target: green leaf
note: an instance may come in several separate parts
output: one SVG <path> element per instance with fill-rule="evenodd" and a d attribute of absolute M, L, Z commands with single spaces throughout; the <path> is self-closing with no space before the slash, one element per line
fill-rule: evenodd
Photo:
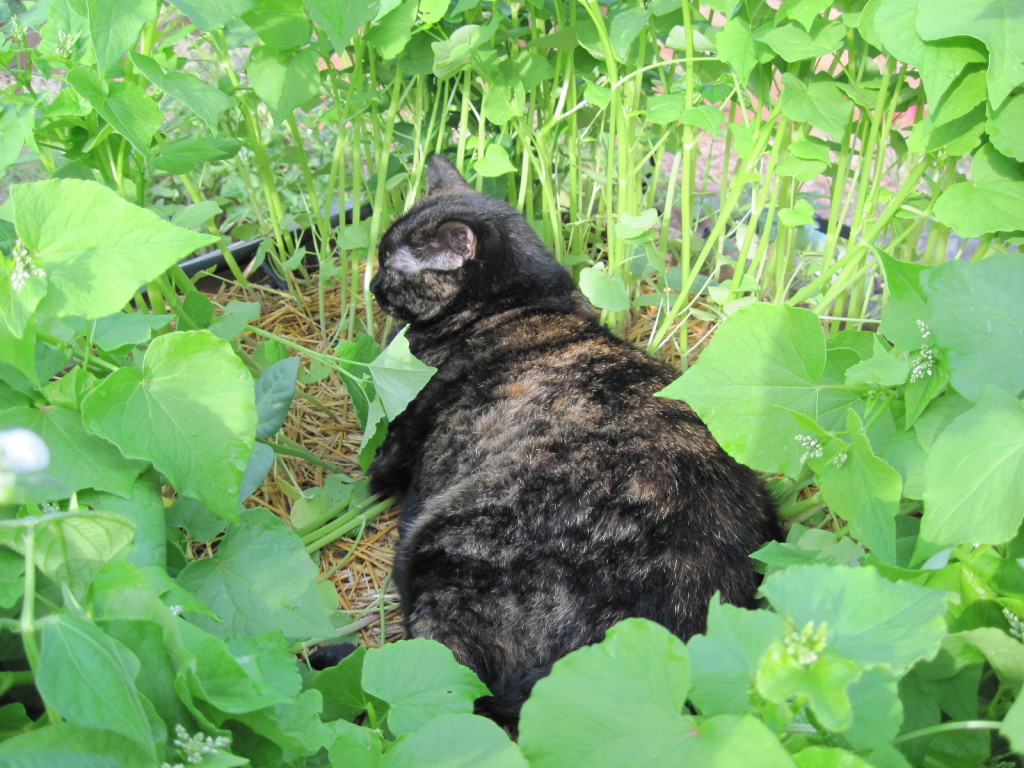
<path fill-rule="evenodd" d="M 509 173 L 513 173 L 517 170 L 512 164 L 506 149 L 499 144 L 491 143 L 486 146 L 483 156 L 476 160 L 475 169 L 479 175 L 489 178 L 501 176 Z"/>
<path fill-rule="evenodd" d="M 115 66 L 122 55 L 130 49 L 137 41 L 144 24 L 155 19 L 153 5 L 147 0 L 86 0 L 85 7 L 89 23 L 89 35 L 95 52 L 97 68 L 101 75 L 117 75 L 121 73 Z"/>
<path fill-rule="evenodd" d="M 792 120 L 799 122 L 807 122 L 838 140 L 842 140 L 850 124 L 853 114 L 853 104 L 844 94 L 832 78 L 822 73 L 808 78 L 802 78 L 786 71 L 782 76 L 783 89 L 780 99 L 780 104 L 784 114 Z"/>
<path fill-rule="evenodd" d="M 789 639 L 775 642 L 760 664 L 757 676 L 757 691 L 768 701 L 779 703 L 795 698 L 806 698 L 817 719 L 829 731 L 844 731 L 853 723 L 853 713 L 848 691 L 849 686 L 861 676 L 862 671 L 856 664 L 828 648 L 813 651 L 806 661 L 796 658 Z"/>
<path fill-rule="evenodd" d="M 119 450 L 109 442 L 86 432 L 80 412 L 64 406 L 23 406 L 0 412 L 0 429 L 23 427 L 30 429 L 41 437 L 50 451 L 49 473 L 60 482 L 57 486 L 42 486 L 32 490 L 31 494 L 38 502 L 66 498 L 73 492 L 86 488 L 94 488 L 127 497 L 136 478 L 145 467 L 144 463 L 125 459 Z"/>
<path fill-rule="evenodd" d="M 88 430 L 115 443 L 128 457 L 148 459 L 162 472 L 180 493 L 198 498 L 224 518 L 237 520 L 239 485 L 253 447 L 257 419 L 250 373 L 228 344 L 206 331 L 172 333 L 155 339 L 146 352 L 141 369 L 121 368 L 102 382 L 83 400 L 82 411 Z"/>
<path fill-rule="evenodd" d="M 243 13 L 253 8 L 255 4 L 254 0 L 219 0 L 215 3 L 211 3 L 204 0 L 173 0 L 173 5 L 177 6 L 196 26 L 205 31 L 216 31 L 239 19 Z"/>
<path fill-rule="evenodd" d="M 942 592 L 903 582 L 889 582 L 872 567 L 851 568 L 811 565 L 791 567 L 768 576 L 760 589 L 779 613 L 789 618 L 799 629 L 810 623 L 827 626 L 827 647 L 862 667 L 883 666 L 899 676 L 917 661 L 934 655 L 945 632 L 946 595 Z"/>
<path fill-rule="evenodd" d="M 587 766 L 591 768 L 630 765 L 711 765 L 687 759 L 686 734 L 692 733 L 693 721 L 682 715 L 690 677 L 690 664 L 685 645 L 665 628 L 645 619 L 627 619 L 609 629 L 603 642 L 579 649 L 555 662 L 550 675 L 538 681 L 521 712 L 519 743 L 532 768 Z"/>
<path fill-rule="evenodd" d="M 742 715 L 750 711 L 750 696 L 759 662 L 770 646 L 783 635 L 783 620 L 776 614 L 766 611 L 751 611 L 714 600 L 710 603 L 706 633 L 692 637 L 687 644 L 693 667 L 693 686 L 689 696 L 703 715 L 728 714 Z"/>
<path fill-rule="evenodd" d="M 693 125 L 706 131 L 716 136 L 720 128 L 727 118 L 719 108 L 707 105 L 686 108 L 678 120 L 682 125 Z"/>
<path fill-rule="evenodd" d="M 181 139 L 167 142 L 158 146 L 151 157 L 151 164 L 158 169 L 177 174 L 187 173 L 204 163 L 231 158 L 238 154 L 242 146 L 241 142 L 235 139 L 227 138 L 203 137 L 204 138 Z"/>
<path fill-rule="evenodd" d="M 390 60 L 395 58 L 402 53 L 412 36 L 412 31 L 417 18 L 418 4 L 417 0 L 405 0 L 401 4 L 383 16 L 376 19 L 364 37 L 369 42 L 373 45 L 382 59 Z"/>
<path fill-rule="evenodd" d="M 650 12 L 640 7 L 629 7 L 615 6 L 609 13 L 608 35 L 617 58 L 621 62 L 626 61 L 629 54 L 630 48 L 648 23 L 650 16 Z"/>
<path fill-rule="evenodd" d="M 291 639 L 332 636 L 333 630 L 317 597 L 315 586 L 317 569 L 306 553 L 301 541 L 277 516 L 264 508 L 243 511 L 239 523 L 230 525 L 214 557 L 194 561 L 183 569 L 177 580 L 217 612 L 222 624 L 200 616 L 189 617 L 195 624 L 218 636 L 254 635 L 276 629 Z"/>
<path fill-rule="evenodd" d="M 880 331 L 887 338 L 899 349 L 905 352 L 918 350 L 924 341 L 921 325 L 930 318 L 924 290 L 921 285 L 921 274 L 931 268 L 924 265 L 899 261 L 883 253 L 881 258 L 885 273 L 886 285 L 889 296 L 882 312 Z"/>
<path fill-rule="evenodd" d="M 127 737 L 146 752 L 155 765 L 157 760 L 153 734 L 150 729 L 145 706 L 133 680 L 140 666 L 130 651 L 109 638 L 91 623 L 66 614 L 53 615 L 42 627 L 39 667 L 36 673 L 36 684 L 47 705 L 68 721 L 86 727 L 114 731 Z"/>
<path fill-rule="evenodd" d="M 606 270 L 595 267 L 587 267 L 581 270 L 579 278 L 580 289 L 590 302 L 597 308 L 610 311 L 624 311 L 631 306 L 626 286 L 621 275 L 611 273 Z"/>
<path fill-rule="evenodd" d="M 1017 161 L 1024 162 L 1024 104 L 1024 94 L 1017 94 L 1010 97 L 996 110 L 990 115 L 986 124 L 986 130 L 993 145 L 1004 155 L 1015 158 Z"/>
<path fill-rule="evenodd" d="M 487 688 L 470 669 L 458 663 L 450 650 L 439 643 L 421 637 L 368 650 L 363 661 L 362 685 L 365 692 L 388 702 L 387 722 L 389 729 L 396 735 L 411 733 L 439 715 L 471 713 L 475 699 L 488 694 Z"/>
<path fill-rule="evenodd" d="M 265 370 L 255 383 L 255 392 L 258 421 L 256 432 L 257 438 L 268 438 L 277 433 L 284 423 L 295 392 L 296 382 L 300 361 L 299 357 L 290 357 L 275 363 Z"/>
<path fill-rule="evenodd" d="M 822 12 L 832 6 L 831 0 L 785 0 L 779 9 L 781 17 L 795 20 L 809 32 L 812 27 L 812 23 L 819 17 Z"/>
<path fill-rule="evenodd" d="M 122 515 L 106 512 L 76 511 L 72 512 L 58 512 L 0 521 L 0 543 L 25 555 L 24 537 L 29 529 L 34 530 L 36 567 L 58 584 L 66 584 L 82 595 L 103 565 L 131 545 L 135 527 L 131 520 Z"/>
<path fill-rule="evenodd" d="M 653 208 L 643 210 L 637 217 L 627 213 L 619 213 L 615 225 L 615 232 L 618 237 L 628 240 L 633 240 L 641 238 L 660 222 L 657 210 Z"/>
<path fill-rule="evenodd" d="M 60 179 L 15 186 L 11 189 L 15 221 L 19 235 L 47 275 L 48 291 L 38 308 L 39 315 L 54 317 L 77 315 L 87 318 L 99 318 L 121 310 L 141 285 L 154 279 L 196 249 L 214 242 L 216 238 L 175 227 L 150 212 L 126 202 L 110 189 L 95 182 L 72 179 Z"/>
<path fill-rule="evenodd" d="M 800 227 L 814 224 L 814 217 L 815 211 L 813 207 L 807 200 L 800 198 L 795 203 L 793 207 L 780 209 L 778 214 L 780 222 L 784 225 L 790 227 Z"/>
<path fill-rule="evenodd" d="M 1019 694 L 1007 712 L 999 729 L 999 733 L 1008 741 L 1012 750 L 1018 754 L 1024 753 L 1024 697 Z"/>
<path fill-rule="evenodd" d="M 419 768 L 432 765 L 454 768 L 526 768 L 527 764 L 519 748 L 497 724 L 485 718 L 468 714 L 444 714 L 430 720 L 422 727 L 397 741 L 384 757 L 380 768 Z"/>
<path fill-rule="evenodd" d="M 151 472 L 138 479 L 133 486 L 131 495 L 127 498 L 95 491 L 84 491 L 78 494 L 79 502 L 95 510 L 123 515 L 134 523 L 134 545 L 129 555 L 129 560 L 140 567 L 150 565 L 166 567 L 167 530 L 166 510 L 159 485 L 155 479 L 156 473 Z"/>
<path fill-rule="evenodd" d="M 266 104 L 276 122 L 283 122 L 297 108 L 314 98 L 318 93 L 320 77 L 317 65 L 318 57 L 314 50 L 306 48 L 295 51 L 279 51 L 263 45 L 253 50 L 246 70 L 254 91 Z"/>
<path fill-rule="evenodd" d="M 303 0 L 256 0 L 256 7 L 242 15 L 242 19 L 255 31 L 262 42 L 269 47 L 280 50 L 294 49 L 309 43 L 312 29 L 303 7 Z"/>
<path fill-rule="evenodd" d="M 366 711 L 368 695 L 363 691 L 361 680 L 364 658 L 367 651 L 366 646 L 358 646 L 354 651 L 344 658 L 336 665 L 318 672 L 313 682 L 313 687 L 321 692 L 323 699 L 323 717 L 325 721 L 342 719 L 351 720 Z"/>
<path fill-rule="evenodd" d="M 836 747 L 824 747 L 813 746 L 804 749 L 794 755 L 794 759 L 798 768 L 877 768 L 853 753 Z"/>
<path fill-rule="evenodd" d="M 930 328 L 936 344 L 945 351 L 951 370 L 952 383 L 960 393 L 969 399 L 976 400 L 987 386 L 995 386 L 1017 395 L 1024 387 L 1024 357 L 1019 353 L 1024 346 L 1024 304 L 1018 298 L 1024 294 L 1024 269 L 1017 254 L 998 254 L 979 263 L 951 262 L 927 273 L 922 280 L 930 311 Z"/>
<path fill-rule="evenodd" d="M 767 46 L 754 40 L 749 24 L 739 17 L 730 19 L 718 33 L 715 42 L 720 58 L 734 69 L 738 81 L 741 87 L 746 85 L 754 68 L 757 64 L 759 59 L 759 48 Z"/>
<path fill-rule="evenodd" d="M 143 747 L 136 742 L 113 730 L 86 727 L 67 722 L 59 722 L 18 734 L 3 742 L 4 768 L 48 768 L 52 766 L 73 766 L 77 768 L 134 768 L 145 765 L 155 765 L 152 746 Z"/>
<path fill-rule="evenodd" d="M 248 324 L 256 320 L 260 315 L 261 308 L 259 302 L 244 302 L 232 299 L 224 309 L 223 313 L 219 316 L 209 325 L 208 330 L 219 338 L 229 341 L 236 339 L 245 331 Z"/>
<path fill-rule="evenodd" d="M 838 410 L 837 403 L 824 395 L 820 387 L 825 370 L 826 353 L 824 336 L 817 316 L 808 310 L 758 303 L 738 311 L 722 324 L 711 343 L 698 360 L 683 376 L 658 395 L 687 401 L 708 426 L 723 448 L 739 461 L 756 469 L 771 472 L 779 471 L 795 476 L 801 465 L 802 446 L 795 438 L 802 430 L 790 414 L 790 409 L 818 420 L 827 409 Z M 841 408 L 841 418 L 845 418 L 846 406 Z"/>
<path fill-rule="evenodd" d="M 925 466 L 925 511 L 921 528 L 921 538 L 937 547 L 958 545 L 964 542 L 999 544 L 1014 537 L 1024 515 L 1024 409 L 1016 398 L 990 387 L 983 392 L 973 408 L 959 416 L 937 437 L 928 454 Z"/>
<path fill-rule="evenodd" d="M 358 29 L 375 17 L 377 8 L 375 4 L 354 0 L 308 0 L 305 4 L 308 13 L 316 24 L 319 31 L 325 31 L 336 53 L 344 51 Z"/>
<path fill-rule="evenodd" d="M 156 60 L 137 52 L 132 52 L 131 59 L 136 68 L 154 85 L 181 103 L 199 117 L 212 131 L 216 131 L 220 115 L 232 104 L 230 98 L 217 88 L 190 74 L 175 71 L 164 72 Z"/>
<path fill-rule="evenodd" d="M 647 121 L 656 125 L 666 125 L 678 122 L 686 107 L 686 98 L 684 94 L 678 93 L 652 95 L 648 100 L 646 114 Z M 584 98 L 598 106 L 606 106 L 610 99 L 610 90 L 605 97 L 603 104 L 597 104 L 593 98 L 589 98 L 585 91 Z M 597 87 L 588 85 L 588 88 Z"/>
<path fill-rule="evenodd" d="M 963 36 L 975 38 L 983 42 L 989 50 L 988 84 L 989 100 L 994 108 L 998 108 L 1013 89 L 1024 80 L 1024 40 L 1019 33 L 1021 23 L 1024 22 L 1024 0 L 977 0 L 967 3 L 950 0 L 921 0 L 921 8 L 927 10 L 917 16 L 917 31 L 924 39 L 931 40 Z"/>
<path fill-rule="evenodd" d="M 868 670 L 848 688 L 848 693 L 853 709 L 853 723 L 842 735 L 843 739 L 857 750 L 866 750 L 887 745 L 898 735 L 903 721 L 903 707 L 899 696 L 896 677 L 880 667 Z"/>
<path fill-rule="evenodd" d="M 345 766 L 345 768 L 380 768 L 383 746 L 381 735 L 377 731 L 342 721 L 337 721 L 331 724 L 339 734 L 329 749 L 329 758 L 332 766 Z"/>
<path fill-rule="evenodd" d="M 154 331 L 167 328 L 173 319 L 174 315 L 153 315 L 136 312 L 114 313 L 98 319 L 95 324 L 92 338 L 97 347 L 106 351 L 113 351 L 128 345 L 143 345 L 149 342 Z"/>
<path fill-rule="evenodd" d="M 983 184 L 972 181 L 956 183 L 944 190 L 936 202 L 934 210 L 936 218 L 964 237 L 977 237 L 990 232 L 1012 231 L 1024 229 L 1024 183 L 1006 180 L 995 180 Z"/>
<path fill-rule="evenodd" d="M 762 32 L 756 33 L 756 39 L 766 44 L 786 61 L 790 63 L 807 59 L 825 56 L 838 50 L 846 37 L 846 27 L 838 21 L 829 22 L 819 18 L 812 26 L 812 31 L 808 32 L 798 24 L 785 23 L 777 26 L 773 26 Z"/>
<path fill-rule="evenodd" d="M 139 86 L 128 82 L 101 80 L 95 71 L 86 67 L 76 67 L 67 74 L 68 83 L 108 122 L 115 131 L 126 138 L 141 155 L 148 157 L 149 149 L 154 137 L 164 122 L 164 116 L 156 102 Z"/>
<path fill-rule="evenodd" d="M 374 382 L 376 390 L 388 419 L 392 420 L 404 411 L 407 406 L 426 385 L 437 369 L 423 363 L 412 354 L 403 328 L 383 351 L 368 367 Z"/>
<path fill-rule="evenodd" d="M 861 15 L 860 31 L 871 43 L 897 59 L 909 63 L 920 72 L 928 103 L 935 106 L 939 103 L 945 91 L 969 64 L 986 62 L 987 56 L 983 46 L 971 39 L 958 36 L 943 40 L 925 41 L 918 32 L 917 21 L 919 10 L 919 0 L 870 0 Z M 932 3 L 921 4 L 922 16 L 935 13 Z"/>

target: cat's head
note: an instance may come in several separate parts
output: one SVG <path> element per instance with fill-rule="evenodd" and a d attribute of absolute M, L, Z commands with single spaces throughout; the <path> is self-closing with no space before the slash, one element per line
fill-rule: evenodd
<path fill-rule="evenodd" d="M 430 321 L 465 309 L 506 307 L 562 297 L 569 301 L 576 293 L 571 277 L 545 248 L 524 218 L 507 204 L 476 192 L 447 159 L 436 154 L 429 162 L 427 177 L 427 195 L 393 224 L 380 241 L 378 269 L 370 287 L 381 307 L 390 315 L 410 323 Z"/>

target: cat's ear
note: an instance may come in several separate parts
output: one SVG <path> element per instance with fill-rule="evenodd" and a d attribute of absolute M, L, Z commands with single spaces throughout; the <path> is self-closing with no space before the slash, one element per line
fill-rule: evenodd
<path fill-rule="evenodd" d="M 458 191 L 472 191 L 472 187 L 468 184 L 455 167 L 448 159 L 441 155 L 433 155 L 428 165 L 427 174 L 427 195 L 431 196 L 440 193 Z"/>
<path fill-rule="evenodd" d="M 437 261 L 445 265 L 440 268 L 451 269 L 458 268 L 467 261 L 475 257 L 477 248 L 477 237 L 473 230 L 465 223 L 458 221 L 447 221 L 440 225 L 435 235 L 434 241 Z"/>

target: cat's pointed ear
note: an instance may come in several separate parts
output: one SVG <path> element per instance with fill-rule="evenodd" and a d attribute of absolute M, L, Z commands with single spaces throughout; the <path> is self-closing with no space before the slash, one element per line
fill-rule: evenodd
<path fill-rule="evenodd" d="M 458 268 L 467 261 L 475 257 L 477 250 L 477 236 L 470 226 L 460 221 L 447 221 L 440 225 L 435 236 L 435 240 L 439 262 L 443 262 L 446 269 Z"/>
<path fill-rule="evenodd" d="M 464 179 L 453 164 L 446 158 L 441 155 L 433 155 L 428 165 L 427 174 L 427 195 L 431 196 L 442 192 L 465 191 L 471 191 L 472 187 Z"/>

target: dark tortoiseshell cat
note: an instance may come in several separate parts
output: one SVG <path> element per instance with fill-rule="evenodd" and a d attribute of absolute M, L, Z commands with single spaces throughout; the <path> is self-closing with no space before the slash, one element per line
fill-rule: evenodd
<path fill-rule="evenodd" d="M 382 309 L 408 325 L 407 337 L 414 355 L 439 371 L 395 423 L 369 470 L 375 490 L 404 498 L 395 568 L 408 635 L 441 640 L 488 685 L 494 696 L 478 702 L 478 709 L 513 727 L 532 684 L 568 651 L 600 640 L 609 626 L 625 617 L 649 617 L 684 638 L 704 629 L 709 598 L 717 589 L 728 602 L 750 606 L 758 581 L 748 554 L 777 533 L 772 502 L 753 473 L 726 455 L 688 405 L 652 396 L 675 378 L 675 372 L 607 332 L 597 321 L 568 274 L 545 249 L 524 218 L 506 204 L 474 192 L 449 161 L 435 155 L 428 168 L 428 195 L 392 225 L 379 246 L 379 270 L 370 286 Z"/>

